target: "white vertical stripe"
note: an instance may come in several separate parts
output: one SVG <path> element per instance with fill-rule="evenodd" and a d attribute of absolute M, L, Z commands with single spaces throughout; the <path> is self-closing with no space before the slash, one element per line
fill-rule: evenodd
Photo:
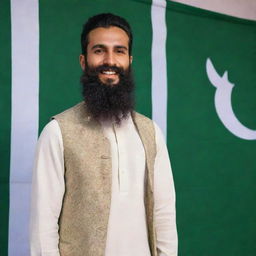
<path fill-rule="evenodd" d="M 31 179 L 34 152 L 38 134 L 38 114 L 39 68 L 39 35 L 38 0 L 11 0 L 12 58 L 12 107 L 11 150 L 10 177 L 10 201 L 9 224 L 9 256 L 29 256 L 29 246 L 28 241 L 30 195 Z"/>
<path fill-rule="evenodd" d="M 151 10 L 151 16 L 153 32 L 152 47 L 152 57 L 151 55 L 152 63 L 152 117 L 154 121 L 158 124 L 166 139 L 167 125 L 167 97 L 168 93 L 167 82 L 166 52 L 166 42 L 167 32 L 165 18 L 166 4 L 166 0 L 153 0 Z"/>

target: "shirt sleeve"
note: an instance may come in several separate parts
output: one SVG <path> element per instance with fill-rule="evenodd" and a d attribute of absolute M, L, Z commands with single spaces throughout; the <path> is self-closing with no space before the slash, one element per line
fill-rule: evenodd
<path fill-rule="evenodd" d="M 155 161 L 154 172 L 154 189 L 155 209 L 154 209 L 156 229 L 157 245 L 158 256 L 177 256 L 178 246 L 178 242 L 176 224 L 175 192 L 173 179 L 171 167 L 167 148 L 162 134 L 158 126 L 154 123 L 155 127 L 157 153 Z"/>
<path fill-rule="evenodd" d="M 30 228 L 30 244 L 31 256 L 60 256 L 58 247 L 59 241 L 58 228 L 58 221 L 61 210 L 63 197 L 65 190 L 64 173 L 63 145 L 61 132 L 57 120 L 53 120 L 46 125 L 42 132 L 38 141 L 34 165 L 32 182 L 31 205 Z"/>

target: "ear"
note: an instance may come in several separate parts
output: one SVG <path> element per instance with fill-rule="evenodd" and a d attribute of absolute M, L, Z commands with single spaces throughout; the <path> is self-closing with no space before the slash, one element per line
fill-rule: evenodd
<path fill-rule="evenodd" d="M 131 56 L 129 57 L 130 61 L 130 64 L 132 64 L 133 58 L 133 56 Z"/>
<path fill-rule="evenodd" d="M 83 71 L 85 68 L 86 64 L 85 60 L 85 56 L 82 54 L 80 54 L 79 59 L 80 65 Z"/>

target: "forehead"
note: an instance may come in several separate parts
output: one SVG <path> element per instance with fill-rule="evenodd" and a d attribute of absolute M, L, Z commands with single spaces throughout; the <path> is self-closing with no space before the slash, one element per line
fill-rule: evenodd
<path fill-rule="evenodd" d="M 129 38 L 125 31 L 118 27 L 112 26 L 108 28 L 105 28 L 101 27 L 91 30 L 88 36 L 88 47 L 93 47 L 93 45 L 98 44 L 102 44 L 108 46 L 120 45 L 125 46 L 128 48 L 129 40 Z"/>

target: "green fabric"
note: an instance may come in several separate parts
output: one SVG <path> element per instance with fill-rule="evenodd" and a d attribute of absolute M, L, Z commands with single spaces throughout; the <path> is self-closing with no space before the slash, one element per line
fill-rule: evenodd
<path fill-rule="evenodd" d="M 11 46 L 10 42 L 11 37 L 10 10 L 10 4 L 8 0 L 5 0 L 0 2 L 0 47 L 0 111 L 1 115 L 0 136 L 0 181 L 0 208 L 1 206 L 0 215 L 0 256 L 7 256 L 8 250 L 8 226 L 9 204 L 9 174 L 10 152 L 10 140 L 11 114 L 10 116 L 11 108 Z"/>
<path fill-rule="evenodd" d="M 256 224 L 255 220 L 256 212 L 255 200 L 256 188 L 256 163 L 255 159 L 256 145 L 256 140 L 248 141 L 237 137 L 224 127 L 217 115 L 214 104 L 214 96 L 216 88 L 210 83 L 206 73 L 206 60 L 209 56 L 221 77 L 226 69 L 230 81 L 235 84 L 232 96 L 232 103 L 233 109 L 238 118 L 246 127 L 256 130 L 256 103 L 255 99 L 256 91 L 255 83 L 256 79 L 255 65 L 256 61 L 256 22 L 251 22 L 214 13 L 174 3 L 168 1 L 166 15 L 166 19 L 168 30 L 168 37 L 166 46 L 168 77 L 168 145 L 171 157 L 177 195 L 177 219 L 179 238 L 179 255 L 192 256 L 219 255 L 217 256 L 243 255 L 250 256 L 255 255 L 256 247 L 255 241 L 256 231 Z"/>

